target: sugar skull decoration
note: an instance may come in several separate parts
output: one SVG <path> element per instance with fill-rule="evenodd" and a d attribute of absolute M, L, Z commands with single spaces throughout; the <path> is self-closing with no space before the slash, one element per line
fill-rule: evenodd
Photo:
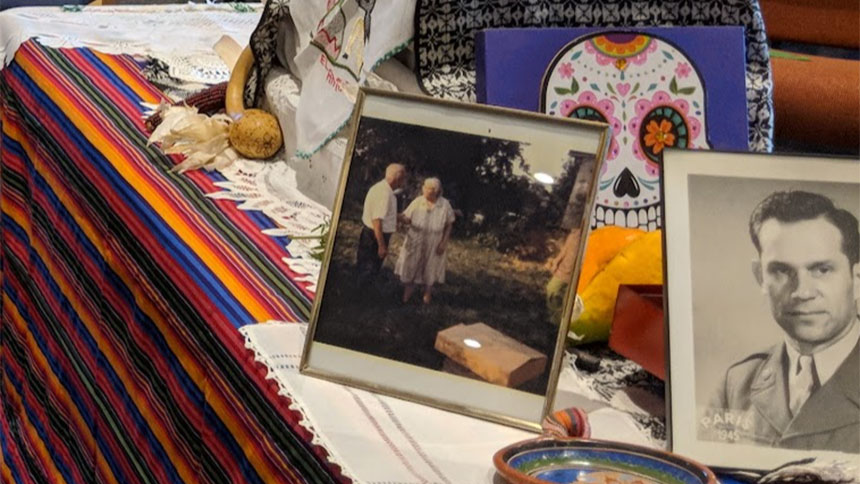
<path fill-rule="evenodd" d="M 661 226 L 659 177 L 662 152 L 667 147 L 692 148 L 708 148 L 705 120 L 705 93 L 701 78 L 694 65 L 677 47 L 655 36 L 632 32 L 611 32 L 579 38 L 562 48 L 547 68 L 541 92 L 541 109 L 547 114 L 571 118 L 607 122 L 612 128 L 612 137 L 608 153 L 600 175 L 595 209 L 592 221 L 592 226 L 615 225 L 653 230 Z"/>

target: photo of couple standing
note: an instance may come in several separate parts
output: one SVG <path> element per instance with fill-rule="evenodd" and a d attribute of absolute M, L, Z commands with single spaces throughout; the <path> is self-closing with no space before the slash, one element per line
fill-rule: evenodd
<path fill-rule="evenodd" d="M 368 191 L 363 204 L 362 221 L 363 226 L 359 237 L 356 262 L 361 285 L 372 284 L 388 254 L 388 248 L 392 234 L 401 226 L 405 232 L 405 238 L 395 264 L 394 272 L 404 286 L 402 298 L 403 303 L 409 303 L 417 285 L 423 288 L 423 304 L 430 304 L 434 283 L 445 283 L 446 259 L 446 248 L 456 216 L 450 202 L 442 196 L 442 184 L 438 178 L 430 177 L 423 179 L 421 195 L 412 200 L 402 212 L 397 212 L 398 205 L 395 191 L 404 187 L 407 176 L 407 169 L 401 164 L 394 163 L 387 166 L 384 179 L 372 186 Z"/>
<path fill-rule="evenodd" d="M 483 328 L 498 338 L 516 342 L 545 357 L 552 356 L 558 336 L 562 309 L 577 250 L 581 225 L 588 215 L 587 198 L 595 163 L 595 155 L 518 141 L 367 117 L 361 117 L 336 220 L 332 253 L 324 269 L 325 277 L 313 341 L 435 370 L 451 371 L 449 357 L 436 347 L 438 334 L 458 325 Z M 541 374 L 516 385 L 519 390 L 544 395 L 550 373 L 548 364 Z M 548 182 L 530 172 L 552 171 L 554 177 Z"/>

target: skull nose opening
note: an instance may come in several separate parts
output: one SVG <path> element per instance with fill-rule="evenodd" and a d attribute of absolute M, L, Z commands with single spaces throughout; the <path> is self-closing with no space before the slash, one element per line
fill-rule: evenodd
<path fill-rule="evenodd" d="M 613 188 L 613 193 L 618 197 L 628 196 L 633 197 L 637 197 L 640 193 L 640 186 L 638 181 L 636 178 L 628 168 L 624 168 L 623 170 L 616 179 Z"/>

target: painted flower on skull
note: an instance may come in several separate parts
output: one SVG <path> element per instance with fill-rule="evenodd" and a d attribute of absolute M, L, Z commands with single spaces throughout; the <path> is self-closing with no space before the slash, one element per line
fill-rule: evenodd
<path fill-rule="evenodd" d="M 691 72 L 692 74 L 692 67 L 687 62 L 683 62 L 678 64 L 674 71 L 678 78 L 684 78 L 688 77 Z"/>
<path fill-rule="evenodd" d="M 657 91 L 650 99 L 646 98 L 637 100 L 634 106 L 634 114 L 629 122 L 627 131 L 639 135 L 641 142 L 633 145 L 632 150 L 635 157 L 646 163 L 645 171 L 654 177 L 659 177 L 659 170 L 660 154 L 665 147 L 691 148 L 697 147 L 691 140 L 698 139 L 701 131 L 701 122 L 694 117 L 689 116 L 690 105 L 685 99 L 675 98 L 665 91 Z M 657 134 L 657 127 L 663 133 L 671 137 L 672 141 L 668 143 L 664 142 L 659 146 L 653 141 L 649 144 L 648 140 L 649 134 L 653 140 Z"/>
<path fill-rule="evenodd" d="M 645 145 L 648 147 L 652 147 L 654 153 L 658 154 L 667 146 L 674 146 L 675 136 L 670 132 L 672 126 L 667 120 L 661 120 L 659 127 L 656 122 L 657 121 L 651 120 L 646 128 L 648 133 L 644 136 Z"/>
<path fill-rule="evenodd" d="M 705 95 L 701 77 L 692 62 L 673 44 L 654 36 L 632 32 L 612 32 L 583 37 L 572 42 L 559 51 L 549 66 L 542 88 L 542 104 L 544 112 L 555 116 L 606 122 L 613 128 L 609 152 L 600 174 L 596 206 L 592 222 L 593 226 L 613 224 L 653 230 L 661 226 L 659 187 L 659 167 L 665 148 L 709 148 L 705 127 Z"/>
<path fill-rule="evenodd" d="M 567 63 L 562 63 L 559 70 L 561 77 L 563 78 L 570 79 L 573 74 L 573 69 L 570 63 L 566 62 Z"/>

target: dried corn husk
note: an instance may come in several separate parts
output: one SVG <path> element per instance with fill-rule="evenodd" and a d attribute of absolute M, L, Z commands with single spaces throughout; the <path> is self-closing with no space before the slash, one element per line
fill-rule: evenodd
<path fill-rule="evenodd" d="M 150 136 L 148 143 L 159 143 L 166 154 L 182 154 L 187 158 L 181 163 L 173 167 L 171 171 L 182 172 L 203 167 L 209 170 L 222 168 L 230 164 L 240 156 L 229 144 L 229 131 L 231 120 L 228 116 L 221 114 L 210 116 L 199 113 L 196 107 L 162 105 L 157 108 L 163 120 Z"/>

